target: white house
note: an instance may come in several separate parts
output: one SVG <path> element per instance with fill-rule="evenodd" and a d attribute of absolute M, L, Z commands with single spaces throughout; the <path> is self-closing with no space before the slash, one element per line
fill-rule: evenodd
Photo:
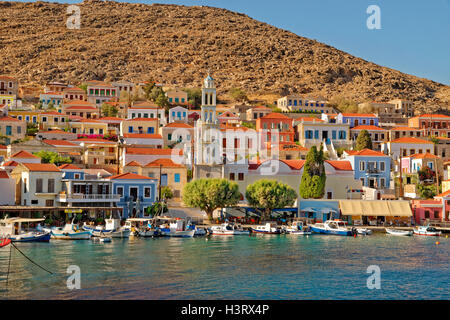
<path fill-rule="evenodd" d="M 182 122 L 187 123 L 188 121 L 189 110 L 186 108 L 179 106 L 175 107 L 174 107 L 169 110 L 169 123 L 176 122 Z"/>

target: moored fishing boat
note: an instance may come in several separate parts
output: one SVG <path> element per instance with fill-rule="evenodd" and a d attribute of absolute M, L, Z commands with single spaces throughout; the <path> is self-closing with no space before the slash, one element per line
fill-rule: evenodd
<path fill-rule="evenodd" d="M 369 229 L 365 228 L 356 228 L 358 233 L 358 234 L 363 235 L 369 235 L 373 233 L 373 231 Z"/>
<path fill-rule="evenodd" d="M 215 235 L 249 235 L 251 231 L 245 230 L 239 225 L 238 225 L 231 223 L 224 223 L 218 226 L 212 226 L 209 230 L 210 234 Z"/>
<path fill-rule="evenodd" d="M 282 232 L 286 234 L 299 235 L 311 235 L 312 233 L 310 227 L 306 226 L 304 226 L 302 221 L 293 221 L 291 225 L 285 226 L 282 228 Z"/>
<path fill-rule="evenodd" d="M 46 220 L 42 218 L 35 219 L 27 218 L 20 218 L 16 217 L 14 218 L 6 218 L 0 221 L 0 234 L 6 235 L 12 242 L 46 242 L 50 241 L 50 233 L 47 231 L 42 231 L 23 227 L 23 224 L 28 223 L 28 227 L 30 223 L 38 223 Z"/>
<path fill-rule="evenodd" d="M 105 219 L 105 226 L 98 226 L 94 227 L 84 224 L 82 228 L 86 231 L 92 231 L 92 236 L 97 237 L 104 235 L 110 236 L 114 238 L 127 238 L 130 236 L 131 230 L 125 227 L 120 226 L 120 219 L 109 219 Z"/>
<path fill-rule="evenodd" d="M 156 220 L 153 218 L 128 218 L 125 223 L 123 230 L 128 230 L 130 235 L 138 236 L 143 237 L 153 237 L 160 236 L 160 229 L 153 224 L 152 223 Z"/>
<path fill-rule="evenodd" d="M 435 228 L 428 225 L 426 226 L 420 226 L 413 230 L 414 234 L 414 235 L 429 236 L 440 236 L 441 234 L 442 233 Z"/>
<path fill-rule="evenodd" d="M 86 240 L 90 239 L 92 235 L 92 231 L 88 230 L 89 231 L 83 231 L 77 228 L 79 227 L 75 225 L 74 226 L 73 221 L 73 219 L 71 223 L 67 223 L 63 226 L 65 227 L 53 228 L 51 230 L 51 237 L 55 239 L 68 240 Z"/>
<path fill-rule="evenodd" d="M 403 230 L 392 229 L 390 228 L 385 228 L 387 234 L 393 235 L 396 236 L 411 236 L 413 235 L 413 231 Z"/>
<path fill-rule="evenodd" d="M 328 220 L 323 223 L 318 223 L 311 225 L 311 228 L 312 232 L 322 234 L 338 235 L 345 236 L 353 236 L 357 234 L 357 232 L 356 228 L 353 228 L 347 227 L 347 223 L 341 220 Z"/>
<path fill-rule="evenodd" d="M 264 225 L 259 225 L 254 227 L 250 227 L 250 231 L 253 233 L 272 234 L 279 234 L 281 233 L 281 229 L 277 227 L 278 226 L 274 223 L 267 223 Z"/>
<path fill-rule="evenodd" d="M 189 227 L 185 220 L 180 218 L 164 218 L 158 217 L 158 219 L 165 220 L 167 222 L 160 226 L 161 234 L 161 235 L 165 236 L 174 237 L 193 237 L 195 233 L 195 229 L 189 229 Z"/>

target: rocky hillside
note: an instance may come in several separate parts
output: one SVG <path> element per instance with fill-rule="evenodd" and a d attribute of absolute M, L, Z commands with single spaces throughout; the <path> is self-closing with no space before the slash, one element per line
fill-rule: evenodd
<path fill-rule="evenodd" d="M 241 87 L 251 94 L 283 94 L 288 92 L 307 93 L 331 98 L 337 96 L 362 101 L 370 99 L 383 100 L 398 97 L 414 100 L 419 108 L 428 105 L 448 107 L 450 93 L 449 87 L 426 79 L 419 78 L 371 63 L 326 45 L 252 19 L 246 15 L 216 8 L 195 6 L 157 5 L 132 4 L 89 0 L 79 4 L 81 11 L 81 27 L 78 31 L 66 29 L 67 5 L 42 2 L 28 3 L 0 2 L 0 74 L 16 75 L 22 83 L 44 83 L 49 80 L 65 80 L 73 83 L 87 79 L 112 80 L 125 79 L 137 81 L 150 78 L 175 86 L 199 86 L 209 68 L 219 84 L 219 94 L 233 87 Z"/>

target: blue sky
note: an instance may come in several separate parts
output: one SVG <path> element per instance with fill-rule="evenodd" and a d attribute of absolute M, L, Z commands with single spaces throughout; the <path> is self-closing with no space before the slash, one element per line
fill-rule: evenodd
<path fill-rule="evenodd" d="M 162 0 L 158 1 L 130 0 L 121 2 L 158 3 L 189 5 L 202 5 L 223 8 L 243 13 L 255 19 L 312 39 L 322 42 L 369 61 L 410 74 L 450 85 L 450 0 L 384 0 L 308 0 Z M 365 11 L 369 5 L 379 5 L 381 12 L 381 30 L 369 30 L 366 25 L 366 21 L 369 16 Z M 63 0 L 62 3 L 76 3 L 82 1 L 69 1 Z"/>

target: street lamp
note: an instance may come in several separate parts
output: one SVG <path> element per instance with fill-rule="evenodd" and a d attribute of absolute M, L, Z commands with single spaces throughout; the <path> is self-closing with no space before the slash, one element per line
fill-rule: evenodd
<path fill-rule="evenodd" d="M 123 137 L 119 136 L 118 138 L 117 151 L 117 174 L 120 174 L 120 149 L 123 148 L 124 142 L 124 141 Z"/>

